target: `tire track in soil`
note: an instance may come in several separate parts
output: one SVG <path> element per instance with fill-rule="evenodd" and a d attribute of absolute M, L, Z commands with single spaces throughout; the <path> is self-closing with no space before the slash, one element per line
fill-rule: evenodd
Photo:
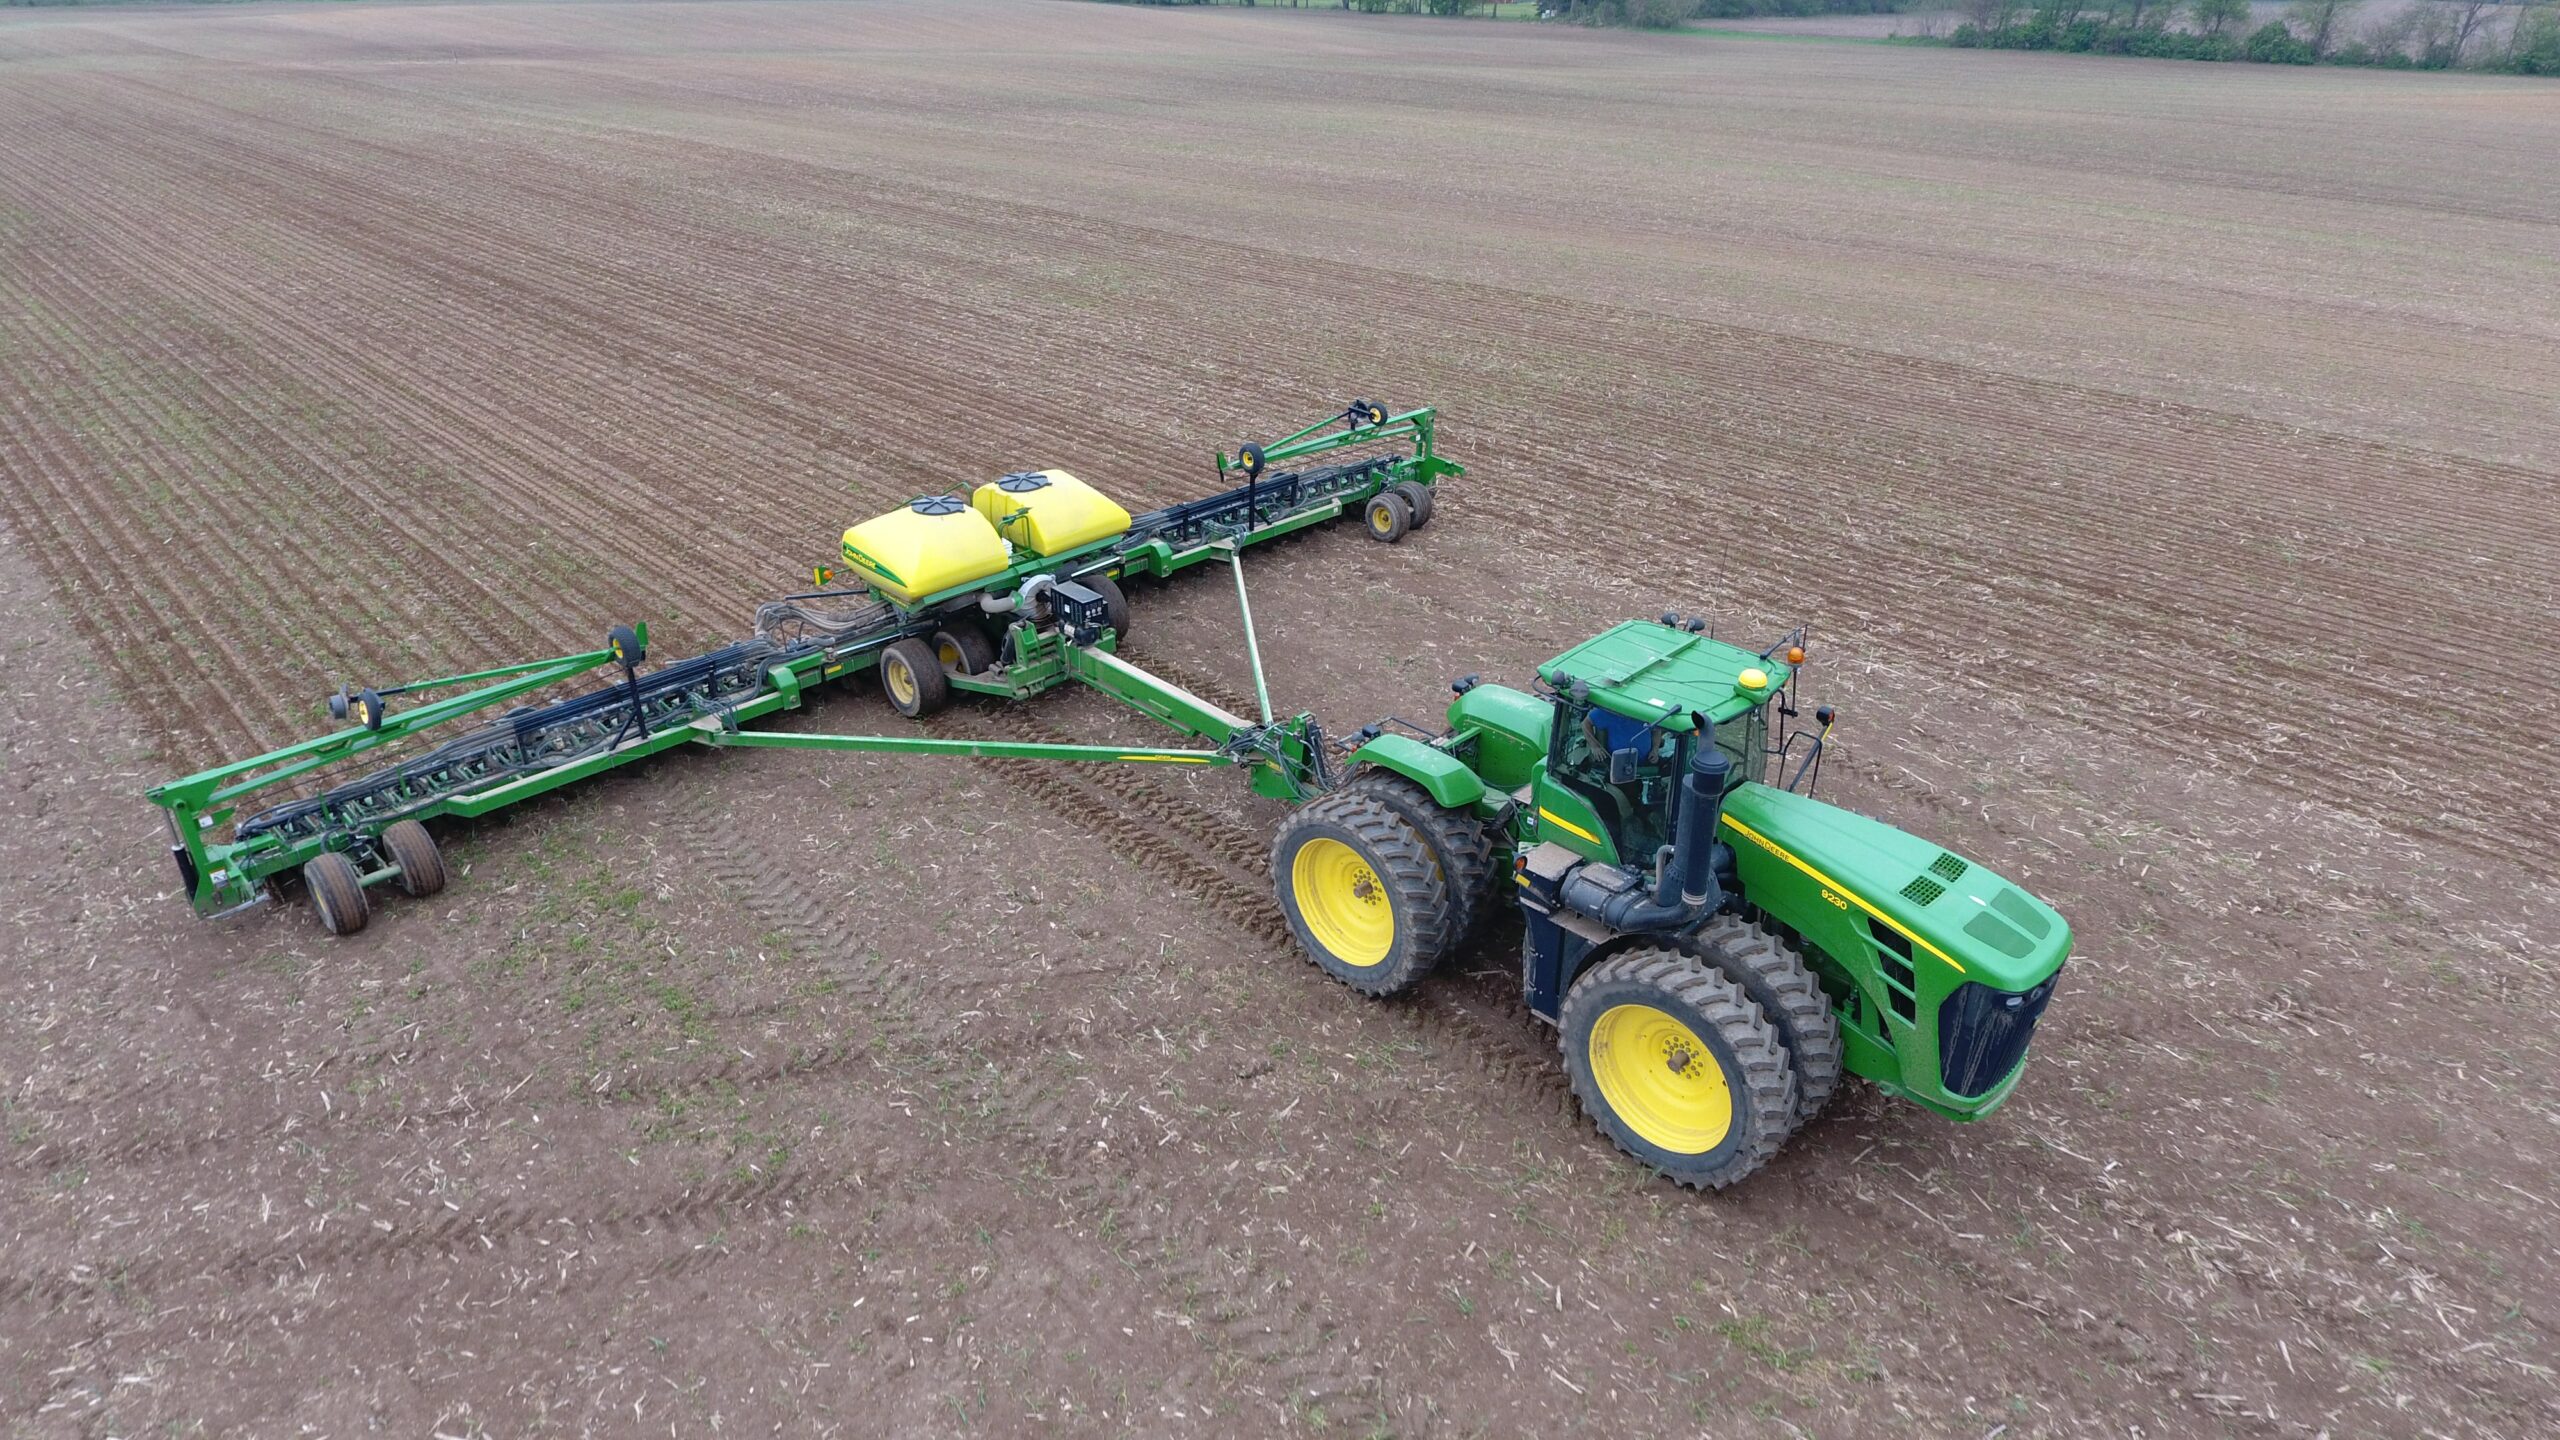
<path fill-rule="evenodd" d="M 1258 700 L 1244 694 L 1221 679 L 1208 675 L 1184 661 L 1124 643 L 1115 650 L 1120 658 L 1162 677 L 1240 717 L 1251 719 L 1259 713 Z"/>
<path fill-rule="evenodd" d="M 1316 1403 L 1366 1393 L 1370 1384 L 1357 1365 L 1328 1354 L 1327 1336 L 1308 1306 L 1274 1300 L 1259 1268 L 1232 1277 L 1205 1257 L 1180 1252 L 1170 1261 L 1161 1258 L 1166 1246 L 1184 1246 L 1189 1225 L 1213 1220 L 1214 1210 L 1193 1211 L 1169 1194 L 1158 1194 L 1173 1214 L 1160 1224 L 1135 1216 L 1122 1224 L 1122 1258 L 1140 1266 L 1170 1299 L 1208 1294 L 1208 1311 L 1230 1349 L 1256 1358 L 1287 1384 L 1289 1394 Z M 794 939 L 804 954 L 837 955 L 875 1020 L 902 1049 L 929 1054 L 940 1039 L 930 1021 L 905 1003 L 905 980 L 851 942 L 863 917 L 786 880 L 792 857 L 770 851 L 760 829 L 736 825 L 733 813 L 708 793 L 693 798 L 686 834 L 699 837 L 694 852 L 726 890 L 758 919 Z M 1143 855 L 1142 865 L 1177 874 L 1181 886 L 1213 901 L 1212 912 L 1249 938 L 1272 943 L 1270 924 L 1251 925 L 1238 884 L 1106 807 L 1092 793 L 1016 762 L 969 761 L 1069 820 L 1099 831 L 1113 849 Z M 1065 1100 L 1044 1087 L 1039 1095 L 999 1092 L 996 1112 L 984 1118 L 1010 1147 L 1040 1153 L 1065 1183 L 1059 1202 L 1082 1212 L 1108 1201 L 1121 1174 L 1071 1137 L 1061 1138 Z"/>
<path fill-rule="evenodd" d="M 241 1248 L 211 1261 L 185 1258 L 151 1259 L 85 1280 L 66 1276 L 0 1276 L 0 1304 L 69 1305 L 111 1293 L 120 1297 L 156 1294 L 190 1281 L 209 1279 L 244 1288 L 317 1270 L 361 1270 L 423 1260 L 461 1261 L 510 1251 L 544 1228 L 563 1224 L 616 1241 L 640 1235 L 699 1235 L 721 1230 L 740 1215 L 785 1206 L 802 1208 L 861 1189 L 858 1178 L 789 1171 L 751 1181 L 726 1181 L 665 1197 L 612 1206 L 584 1217 L 563 1216 L 556 1207 L 519 1203 L 452 1211 L 433 1221 L 406 1225 L 381 1220 L 341 1237 L 320 1233 L 301 1243 L 288 1240 Z"/>
<path fill-rule="evenodd" d="M 426 1127 L 465 1126 L 539 1109 L 566 1108 L 592 1113 L 680 1098 L 753 1091 L 776 1085 L 837 1078 L 857 1070 L 875 1058 L 869 1045 L 844 1042 L 824 1046 L 784 1048 L 767 1056 L 743 1055 L 733 1044 L 722 1057 L 653 1073 L 633 1067 L 604 1089 L 574 1084 L 516 1092 L 495 1100 L 461 1095 L 456 1105 L 395 1111 L 351 1105 L 279 1114 L 254 1125 L 205 1128 L 193 1125 L 147 1131 L 120 1122 L 115 1133 L 33 1145 L 12 1159 L 10 1167 L 25 1170 L 146 1166 L 191 1160 L 204 1155 L 282 1138 L 356 1132 L 368 1127 L 396 1132 Z M 345 1061 L 358 1070 L 388 1062 L 407 1068 L 436 1047 L 423 1045 L 398 1050 L 332 1054 L 310 1073 Z M 175 1086 L 174 1078 L 160 1076 L 79 1107 L 84 1116 L 107 1114 Z M 715 1011 L 700 1016 L 704 1024 L 717 1025 L 740 1017 Z"/>
<path fill-rule="evenodd" d="M 1127 792 L 1100 790 L 1032 762 L 978 760 L 1007 789 L 1092 832 L 1138 868 L 1169 879 L 1239 937 L 1304 963 L 1288 927 L 1265 892 L 1164 837 L 1169 826 L 1233 863 L 1260 869 L 1267 865 L 1267 847 L 1243 828 L 1159 792 L 1141 799 L 1132 815 Z M 701 837 L 695 851 L 728 892 L 742 897 L 759 919 L 804 942 L 806 953 L 844 953 L 861 917 L 777 877 L 789 873 L 790 857 L 763 848 L 759 833 L 736 826 L 729 812 L 706 795 L 695 800 L 684 833 Z M 1168 1294 L 1205 1290 L 1225 1344 L 1240 1353 L 1303 1370 L 1327 1343 L 1321 1326 L 1302 1305 L 1276 1316 L 1257 1269 L 1239 1279 L 1207 1257 L 1178 1251 L 1152 1261 Z M 1456 1054 L 1498 1084 L 1551 1107 L 1565 1095 L 1560 1076 L 1542 1054 L 1520 1042 L 1520 1031 L 1486 1025 L 1462 1001 L 1431 1001 L 1390 1011 L 1440 1054 Z M 1102 1201 L 1117 1174 L 1096 1164 L 1074 1137 L 1059 1139 L 1065 1099 L 1047 1091 L 1029 1098 L 1009 1097 L 1001 1124 L 1014 1144 L 1037 1150 L 1071 1180 L 1069 1195 L 1080 1205 Z M 855 983 L 875 1014 L 908 1027 L 907 1043 L 931 1042 L 925 1023 L 905 1007 L 905 981 L 875 964 L 863 966 Z M 1293 1397 L 1367 1394 L 1371 1381 L 1337 1364 L 1287 1376 Z M 1129 1230 L 1133 1253 L 1155 1238 L 1180 1246 L 1184 1232 L 1212 1217 L 1208 1210 L 1178 1211 L 1160 1225 Z M 1048 739 L 1058 733 L 1024 715 L 993 726 L 1023 739 Z"/>

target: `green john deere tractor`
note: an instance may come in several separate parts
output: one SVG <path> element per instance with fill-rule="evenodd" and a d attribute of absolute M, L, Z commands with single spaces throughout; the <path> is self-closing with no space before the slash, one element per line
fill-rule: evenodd
<path fill-rule="evenodd" d="M 2009 1095 L 2071 944 L 2069 928 L 2051 907 L 1981 866 L 1895 828 L 1811 798 L 1832 716 L 1817 710 L 1813 729 L 1791 729 L 1801 631 L 1756 654 L 1666 617 L 1617 625 L 1538 668 L 1539 694 L 1461 678 L 1441 736 L 1363 732 L 1347 781 L 1290 814 L 1273 849 L 1277 893 L 1298 939 L 1321 968 L 1366 994 L 1395 994 L 1452 953 L 1508 892 L 1524 919 L 1520 981 L 1530 1009 L 1557 1027 L 1572 1087 L 1601 1130 L 1636 1159 L 1689 1186 L 1722 1188 L 1757 1170 L 1833 1093 L 1844 1070 L 1955 1120 L 1982 1117 Z"/>

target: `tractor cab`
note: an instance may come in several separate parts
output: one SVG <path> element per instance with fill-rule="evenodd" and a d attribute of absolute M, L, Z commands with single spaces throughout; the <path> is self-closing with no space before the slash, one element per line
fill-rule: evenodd
<path fill-rule="evenodd" d="M 1678 777 L 1687 764 L 1692 737 L 1683 730 L 1650 718 L 1620 714 L 1597 701 L 1578 701 L 1567 694 L 1557 696 L 1557 718 L 1550 731 L 1547 782 L 1592 809 L 1618 858 L 1639 867 L 1670 842 Z"/>
<path fill-rule="evenodd" d="M 1764 766 L 1764 704 L 1782 691 L 1790 672 L 1787 666 L 1666 621 L 1625 623 L 1567 650 L 1538 669 L 1555 707 L 1545 768 L 1536 786 L 1539 836 L 1591 858 L 1645 870 L 1672 840 L 1680 781 L 1703 734 L 1726 754 L 1733 783 L 1759 776 Z"/>

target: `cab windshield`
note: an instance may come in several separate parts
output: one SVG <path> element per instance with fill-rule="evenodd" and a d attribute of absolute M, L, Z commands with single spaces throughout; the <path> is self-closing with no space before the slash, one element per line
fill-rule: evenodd
<path fill-rule="evenodd" d="M 1621 715 L 1597 705 L 1568 703 L 1563 706 L 1554 729 L 1549 774 L 1588 800 L 1602 819 L 1623 863 L 1640 870 L 1650 866 L 1658 849 L 1671 843 L 1679 778 L 1689 762 L 1690 737 L 1647 720 Z"/>

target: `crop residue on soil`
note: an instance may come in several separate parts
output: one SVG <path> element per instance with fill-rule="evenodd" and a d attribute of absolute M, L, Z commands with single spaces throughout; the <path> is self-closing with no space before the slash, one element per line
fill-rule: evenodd
<path fill-rule="evenodd" d="M 28 1434 L 204 1431 L 1517 1434 L 2528 1433 L 2557 1426 L 2551 918 L 2560 816 L 2560 419 L 2560 115 L 2494 77 L 2206 74 L 2191 67 L 1222 9 L 776 4 L 342 6 L 0 19 L 0 1014 L 0 1414 Z M 1263 875 L 1273 810 L 1224 777 L 790 755 L 676 755 L 448 836 L 454 887 L 330 944 L 298 906 L 204 927 L 186 917 L 144 786 L 312 730 L 327 691 L 588 647 L 609 623 L 649 620 L 663 656 L 734 636 L 852 521 L 912 495 L 1056 464 L 1137 505 L 1208 489 L 1207 453 L 1361 396 L 1443 406 L 1444 447 L 1470 471 L 1401 547 L 1320 531 L 1247 560 L 1277 703 L 1349 726 L 1435 710 L 1458 673 L 1510 679 L 1606 622 L 1674 607 L 1751 636 L 1813 622 L 1808 691 L 1845 715 L 1826 793 L 1980 857 L 2054 900 L 2082 938 L 2019 1098 L 1984 1125 L 1954 1128 L 1852 1088 L 1760 1178 L 1709 1200 L 1651 1183 L 1589 1133 L 1517 994 L 1506 930 L 1403 1003 L 1359 1002 L 1292 954 Z M 1251 692 L 1230 588 L 1217 576 L 1137 594 L 1131 656 L 1241 710 Z M 1011 713 L 965 704 L 932 723 L 949 734 L 1051 739 L 1148 733 L 1090 696 Z M 859 691 L 792 722 L 854 731 L 900 723 Z"/>

